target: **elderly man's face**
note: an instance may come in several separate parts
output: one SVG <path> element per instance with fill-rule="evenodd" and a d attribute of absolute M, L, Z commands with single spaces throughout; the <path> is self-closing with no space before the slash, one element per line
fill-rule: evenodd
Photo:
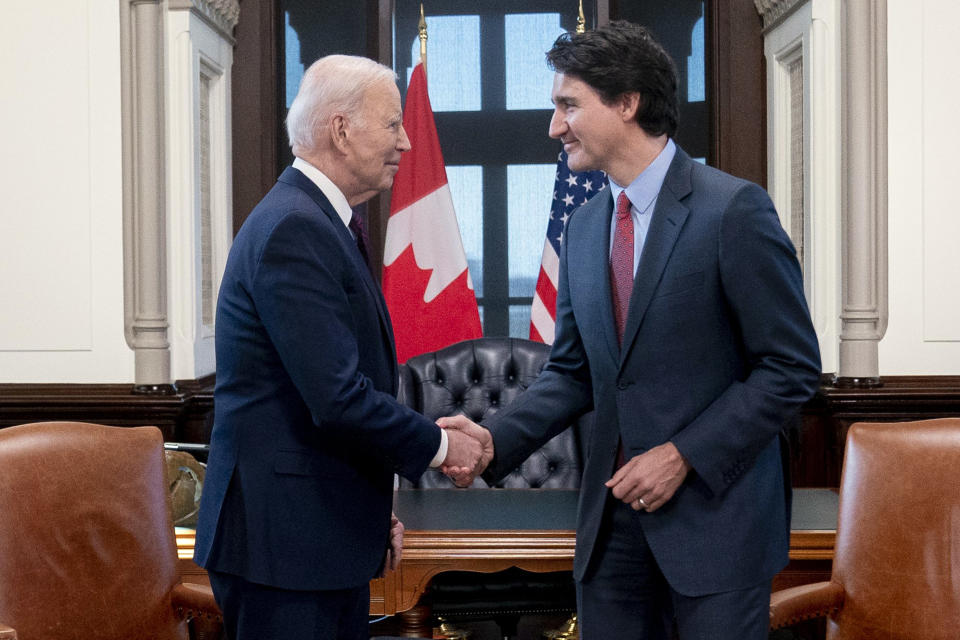
<path fill-rule="evenodd" d="M 401 154 L 411 148 L 410 143 L 402 124 L 402 112 L 399 91 L 394 83 L 384 80 L 368 89 L 363 100 L 360 117 L 351 123 L 351 150 L 346 159 L 354 184 L 357 201 L 363 201 L 382 191 L 391 187 L 399 166 Z"/>

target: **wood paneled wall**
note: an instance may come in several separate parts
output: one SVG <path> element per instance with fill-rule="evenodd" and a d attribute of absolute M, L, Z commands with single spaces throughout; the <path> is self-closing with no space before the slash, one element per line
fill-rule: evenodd
<path fill-rule="evenodd" d="M 792 485 L 799 487 L 838 487 L 843 463 L 843 447 L 850 424 L 861 421 L 877 422 L 917 420 L 960 415 L 960 376 L 898 376 L 883 379 L 883 386 L 869 389 L 846 389 L 834 387 L 826 379 L 818 394 L 804 407 L 800 416 L 787 430 L 790 446 Z M 100 384 L 96 385 L 14 384 L 0 385 L 0 428 L 31 422 L 55 420 L 83 421 L 122 426 L 154 425 L 160 428 L 166 441 L 208 443 L 213 420 L 213 375 L 198 381 L 177 381 L 177 395 L 133 395 L 130 385 Z"/>

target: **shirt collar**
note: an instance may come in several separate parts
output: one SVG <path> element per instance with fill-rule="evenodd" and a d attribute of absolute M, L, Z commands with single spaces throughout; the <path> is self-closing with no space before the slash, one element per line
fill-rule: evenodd
<path fill-rule="evenodd" d="M 308 162 L 299 157 L 295 157 L 292 166 L 300 171 L 317 186 L 330 202 L 336 211 L 339 217 L 348 228 L 352 217 L 352 210 L 341 190 L 321 171 Z"/>
<path fill-rule="evenodd" d="M 626 191 L 627 196 L 635 210 L 641 213 L 645 212 L 656 198 L 661 188 L 668 170 L 676 152 L 676 144 L 669 138 L 665 146 L 653 161 L 631 184 L 624 187 L 616 184 L 613 180 L 609 180 L 613 200 L 615 203 L 621 192 Z"/>

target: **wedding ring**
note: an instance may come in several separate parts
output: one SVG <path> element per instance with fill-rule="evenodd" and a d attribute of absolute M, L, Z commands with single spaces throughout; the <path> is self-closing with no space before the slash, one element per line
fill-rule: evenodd
<path fill-rule="evenodd" d="M 642 499 L 644 498 L 637 498 L 636 501 L 640 507 L 646 508 L 648 507 L 647 503 Z"/>

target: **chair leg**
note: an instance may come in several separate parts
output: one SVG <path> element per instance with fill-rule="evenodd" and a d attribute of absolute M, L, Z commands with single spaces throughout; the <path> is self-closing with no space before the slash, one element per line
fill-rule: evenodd
<path fill-rule="evenodd" d="M 432 628 L 430 624 L 431 610 L 429 606 L 418 604 L 410 609 L 399 614 L 401 621 L 401 635 L 404 637 L 419 638 L 432 636 Z"/>
<path fill-rule="evenodd" d="M 439 634 L 435 633 L 434 638 L 441 638 L 444 640 L 469 640 L 471 636 L 470 632 L 458 628 L 454 625 L 447 621 L 442 617 L 438 617 L 437 620 L 439 624 L 438 628 Z"/>
<path fill-rule="evenodd" d="M 574 614 L 564 622 L 559 629 L 549 630 L 545 630 L 542 635 L 543 640 L 579 640 L 579 632 L 576 613 Z"/>

